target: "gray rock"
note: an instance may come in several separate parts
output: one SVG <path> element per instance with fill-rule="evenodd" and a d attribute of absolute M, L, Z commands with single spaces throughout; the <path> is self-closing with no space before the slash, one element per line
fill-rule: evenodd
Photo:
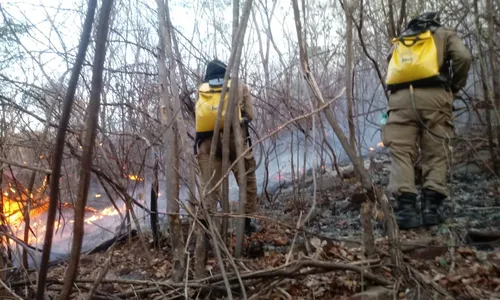
<path fill-rule="evenodd" d="M 318 190 L 323 191 L 335 189 L 341 187 L 342 183 L 341 179 L 337 177 L 329 176 L 322 176 L 318 178 L 317 182 L 317 186 Z"/>
<path fill-rule="evenodd" d="M 379 300 L 392 299 L 394 291 L 381 286 L 374 286 L 376 287 L 371 287 L 369 288 L 365 291 L 361 293 L 356 294 L 350 297 L 349 299 L 354 300 Z"/>
<path fill-rule="evenodd" d="M 483 169 L 482 168 L 478 166 L 478 164 L 474 162 L 469 162 L 471 163 L 464 163 L 458 164 L 455 168 L 455 173 L 458 174 L 462 175 L 467 174 L 478 174 L 483 173 Z"/>

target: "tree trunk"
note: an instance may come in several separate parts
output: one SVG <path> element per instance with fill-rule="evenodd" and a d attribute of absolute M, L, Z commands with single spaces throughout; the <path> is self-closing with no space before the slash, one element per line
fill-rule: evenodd
<path fill-rule="evenodd" d="M 354 5 L 353 0 L 344 0 L 344 9 L 346 20 L 346 54 L 345 77 L 346 99 L 347 109 L 347 113 L 349 132 L 349 141 L 353 152 L 356 153 L 356 144 L 355 137 L 356 133 L 354 121 L 354 114 L 353 110 L 354 104 L 352 91 L 353 87 L 352 72 L 353 74 L 353 13 Z"/>
<path fill-rule="evenodd" d="M 496 136 L 497 137 L 496 146 L 497 146 L 496 153 L 500 155 L 500 116 L 499 112 L 500 106 L 500 87 L 498 81 L 498 69 L 496 68 L 497 62 L 497 52 L 494 45 L 495 37 L 494 10 L 493 0 L 487 0 L 488 22 L 488 44 L 489 52 L 490 70 L 492 87 L 490 90 L 490 100 L 492 104 L 494 110 L 494 114 L 496 118 L 495 126 Z M 500 162 L 499 159 L 494 167 L 498 175 L 500 172 Z"/>
<path fill-rule="evenodd" d="M 154 164 L 153 171 L 153 176 L 151 192 L 150 200 L 151 204 L 151 216 L 150 218 L 153 237 L 153 242 L 155 247 L 158 248 L 159 246 L 159 239 L 160 235 L 159 231 L 158 214 L 158 204 L 157 206 L 158 198 L 159 187 L 158 176 L 159 161 L 156 159 Z"/>
<path fill-rule="evenodd" d="M 74 101 L 74 97 L 78 82 L 79 77 L 85 57 L 90 40 L 91 31 L 97 4 L 97 0 L 90 0 L 88 6 L 77 54 L 76 59 L 68 85 L 68 89 L 63 103 L 62 114 L 56 137 L 54 156 L 55 157 L 50 184 L 50 196 L 45 236 L 41 261 L 40 270 L 38 277 L 36 300 L 44 300 L 46 282 L 55 223 L 56 211 L 58 206 L 59 186 L 59 179 L 61 176 L 61 170 L 66 130 L 68 126 L 72 105 Z"/>
<path fill-rule="evenodd" d="M 74 233 L 73 237 L 70 262 L 65 274 L 64 284 L 59 299 L 64 300 L 69 299 L 75 278 L 76 279 L 84 232 L 84 220 L 85 210 L 92 171 L 93 157 L 93 153 L 98 123 L 101 93 L 103 83 L 102 79 L 104 64 L 106 53 L 106 45 L 109 28 L 109 23 L 110 15 L 113 5 L 113 0 L 103 0 L 99 18 L 99 23 L 97 29 L 97 34 L 91 86 L 91 92 L 89 104 L 87 110 L 88 119 L 87 122 L 83 150 L 77 203 L 75 207 L 74 221 Z"/>
<path fill-rule="evenodd" d="M 233 128 L 230 130 L 224 130 L 223 135 L 223 155 L 222 168 L 223 174 L 229 167 L 229 155 L 231 132 L 232 130 L 235 140 L 238 154 L 239 139 L 242 138 L 241 127 L 235 125 L 236 120 L 239 124 L 239 113 L 240 108 L 237 103 L 238 98 L 243 94 L 239 92 L 241 89 L 239 85 L 239 70 L 243 47 L 244 30 L 238 38 L 236 45 L 237 50 L 234 64 L 231 69 L 231 85 L 227 107 L 225 119 L 228 123 L 227 129 Z M 243 168 L 243 174 L 238 173 L 239 179 L 239 208 L 240 214 L 244 209 L 246 194 L 246 176 Z M 236 257 L 240 256 L 243 239 L 243 234 L 244 224 L 243 219 L 239 219 L 236 228 Z M 251 11 L 252 0 L 247 0 L 242 15 L 241 27 L 246 28 Z M 223 188 L 223 207 L 225 204 L 224 212 L 229 214 L 228 187 L 228 181 L 226 178 Z M 225 243 L 227 243 L 227 218 L 223 218 L 222 235 Z M 238 170 L 240 171 L 240 164 L 238 164 Z M 240 151 L 243 152 L 242 148 L 239 148 Z"/>
<path fill-rule="evenodd" d="M 480 15 L 478 5 L 478 1 L 474 1 L 473 7 L 474 5 L 475 27 L 478 51 L 481 78 L 481 82 L 483 90 L 484 97 L 488 104 L 485 109 L 486 113 L 487 133 L 488 139 L 489 149 L 493 164 L 493 169 L 495 174 L 499 175 L 499 166 L 497 153 L 495 149 L 494 135 L 493 131 L 493 127 L 491 118 L 492 110 L 495 112 L 494 105 L 494 101 L 491 89 L 489 86 L 489 79 L 487 75 L 486 58 L 485 59 L 481 43 L 481 30 Z"/>
<path fill-rule="evenodd" d="M 240 159 L 237 164 L 238 175 L 239 199 L 238 214 L 243 215 L 247 213 L 245 210 L 245 204 L 248 199 L 246 199 L 247 185 L 245 163 L 244 159 Z M 238 115 L 239 114 L 235 114 L 232 121 L 232 125 L 234 132 L 235 141 L 236 147 L 236 157 L 240 157 L 244 150 L 244 146 L 243 133 Z M 235 253 L 234 255 L 236 259 L 239 259 L 241 255 L 243 245 L 244 225 L 244 218 L 238 218 L 236 224 L 236 238 Z M 235 110 L 239 109 L 239 107 L 235 105 Z M 239 80 L 236 76 L 233 80 Z"/>
<path fill-rule="evenodd" d="M 175 59 L 172 54 L 171 42 L 170 35 L 168 31 L 166 18 L 168 13 L 168 5 L 162 0 L 157 0 L 159 24 L 160 28 L 159 33 L 160 47 L 158 58 L 160 82 L 160 91 L 163 101 L 163 121 L 166 126 L 170 120 L 173 126 L 169 126 L 165 134 L 166 152 L 165 162 L 166 182 L 167 211 L 169 226 L 169 230 L 174 253 L 173 258 L 174 263 L 173 267 L 172 280 L 179 283 L 185 275 L 185 258 L 184 239 L 180 222 L 180 207 L 177 201 L 179 197 L 179 176 L 178 172 L 179 160 L 179 147 L 178 134 L 179 126 L 182 125 L 178 118 L 183 116 L 178 109 L 178 89 L 175 79 Z M 166 71 L 167 67 L 165 62 L 167 57 L 167 51 L 169 53 L 171 101 L 169 101 L 168 92 L 168 79 Z M 177 98 L 176 102 L 173 97 Z"/>
<path fill-rule="evenodd" d="M 219 137 L 220 129 L 220 125 L 224 100 L 226 93 L 230 70 L 238 70 L 242 51 L 244 37 L 253 1 L 251 0 L 247 0 L 243 9 L 241 21 L 238 27 L 236 45 L 232 49 L 227 68 L 222 89 L 221 97 L 218 108 L 217 114 L 217 118 L 214 130 L 214 134 L 212 139 L 209 164 L 209 169 L 212 169 Z M 223 186 L 222 205 L 225 213 L 229 211 L 229 205 L 227 199 L 227 193 L 224 192 L 224 182 Z M 223 230 L 222 229 L 223 238 L 226 239 L 227 235 L 227 218 L 223 225 Z M 224 171 L 224 158 L 223 156 L 222 170 Z M 230 108 L 228 107 L 228 112 L 231 112 Z M 228 106 L 232 103 L 229 100 Z M 226 163 L 226 170 L 228 166 Z M 231 75 L 234 76 L 235 72 Z M 224 231 L 225 227 L 226 231 Z"/>
<path fill-rule="evenodd" d="M 37 171 L 32 171 L 28 184 L 28 188 L 26 205 L 24 208 L 24 222 L 25 220 L 24 229 L 24 242 L 27 246 L 29 244 L 30 218 L 31 203 L 33 200 L 33 190 L 36 178 Z M 47 135 L 50 128 L 50 122 L 52 113 L 56 103 L 56 99 L 52 99 L 50 107 L 47 111 L 47 116 L 45 126 L 39 141 L 36 148 L 34 159 L 35 162 L 39 161 L 39 153 L 41 153 L 41 150 L 46 141 Z M 28 258 L 28 253 L 26 249 L 27 248 L 23 248 L 22 258 L 24 268 L 28 269 L 29 265 Z M 59 93 L 55 96 L 58 97 Z"/>
<path fill-rule="evenodd" d="M 232 46 L 235 47 L 236 45 L 237 37 L 237 33 L 239 24 L 239 11 L 240 1 L 238 0 L 233 0 L 233 11 L 232 30 Z"/>

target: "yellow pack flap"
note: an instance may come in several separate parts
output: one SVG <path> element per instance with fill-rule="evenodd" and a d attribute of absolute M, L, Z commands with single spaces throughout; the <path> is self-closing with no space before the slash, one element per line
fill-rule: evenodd
<path fill-rule="evenodd" d="M 221 91 L 223 86 L 217 87 L 210 86 L 209 83 L 205 82 L 199 87 L 198 91 L 202 93 L 213 92 L 219 92 Z M 231 84 L 231 80 L 228 80 L 227 88 L 229 88 Z"/>

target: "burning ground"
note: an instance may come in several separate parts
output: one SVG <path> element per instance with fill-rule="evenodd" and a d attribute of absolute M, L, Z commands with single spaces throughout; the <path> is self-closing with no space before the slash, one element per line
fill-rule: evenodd
<path fill-rule="evenodd" d="M 339 166 L 341 177 L 331 165 L 318 168 L 315 186 L 311 169 L 300 180 L 278 182 L 268 188 L 269 201 L 263 195 L 261 203 L 260 231 L 250 241 L 245 239 L 245 257 L 237 263 L 240 278 L 244 282 L 247 295 L 259 299 L 387 299 L 395 297 L 399 299 L 494 299 L 500 297 L 500 251 L 497 243 L 500 239 L 500 181 L 480 168 L 476 162 L 457 165 L 451 175 L 452 198 L 446 204 L 447 222 L 440 227 L 401 232 L 400 237 L 410 282 L 402 282 L 392 272 L 388 242 L 385 237 L 381 213 L 375 208 L 373 226 L 378 251 L 374 257 L 365 257 L 362 245 L 362 229 L 360 221 L 360 209 L 363 197 L 350 165 Z M 219 263 L 212 252 L 207 265 L 207 280 L 197 281 L 190 278 L 189 282 L 177 284 L 170 281 L 172 254 L 166 238 L 159 248 L 154 248 L 151 237 L 147 233 L 147 245 L 153 256 L 149 262 L 144 252 L 144 246 L 137 237 L 115 245 L 105 251 L 82 257 L 80 273 L 74 295 L 83 299 L 94 289 L 94 299 L 159 299 L 204 297 L 208 299 L 225 298 L 226 294 Z M 377 185 L 387 186 L 390 163 L 389 157 L 384 149 L 377 149 L 366 158 L 365 163 Z M 66 265 L 64 260 L 50 270 L 49 294 L 53 297 L 60 291 Z M 242 298 L 236 274 L 229 260 L 223 261 L 235 298 Z M 314 190 L 316 186 L 317 206 L 305 228 L 299 231 L 295 230 L 298 220 L 308 212 Z M 11 288 L 22 295 L 28 280 L 20 274 L 12 274 Z M 189 265 L 193 266 L 194 248 L 191 242 L 189 248 Z M 105 275 L 96 287 L 95 282 L 100 273 Z M 185 235 L 189 235 L 189 226 L 185 225 Z M 29 278 L 34 282 L 35 278 L 33 272 Z"/>

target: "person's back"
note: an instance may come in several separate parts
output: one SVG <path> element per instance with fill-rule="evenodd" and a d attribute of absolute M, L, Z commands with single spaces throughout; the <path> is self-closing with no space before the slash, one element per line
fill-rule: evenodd
<path fill-rule="evenodd" d="M 202 180 L 204 184 L 210 181 L 211 185 L 217 182 L 223 174 L 221 169 L 222 160 L 223 130 L 220 131 L 217 145 L 215 161 L 213 165 L 213 169 L 209 169 L 209 160 L 214 126 L 215 128 L 215 116 L 217 112 L 222 88 L 226 71 L 226 65 L 218 60 L 212 60 L 207 66 L 204 81 L 197 90 L 199 95 L 196 107 L 196 127 L 197 127 L 195 147 L 198 161 L 200 168 Z M 244 157 L 247 185 L 246 183 L 247 194 L 245 206 L 247 215 L 255 212 L 257 208 L 257 191 L 255 171 L 256 163 L 251 150 Z M 253 121 L 254 115 L 254 111 L 250 91 L 248 85 L 241 80 L 238 79 L 237 112 L 241 114 L 242 130 L 246 142 L 248 132 L 245 127 L 247 122 Z M 229 157 L 231 163 L 236 159 L 236 140 L 233 132 L 231 132 L 229 143 Z M 245 229 L 248 234 L 256 230 L 248 217 L 245 223 Z M 220 199 L 220 194 L 216 194 L 212 199 L 210 206 L 212 210 L 216 209 L 217 203 Z M 231 80 L 228 83 L 229 88 L 226 92 L 226 102 L 231 88 Z M 233 173 L 238 181 L 237 170 L 234 168 Z M 226 128 L 230 123 L 225 121 L 222 129 Z M 204 121 L 202 114 L 210 115 Z M 244 150 L 249 146 L 245 143 Z M 209 103 L 208 107 L 202 108 L 208 104 Z"/>
<path fill-rule="evenodd" d="M 396 218 L 401 229 L 417 228 L 422 225 L 430 226 L 438 224 L 442 219 L 439 208 L 443 200 L 449 196 L 446 180 L 449 152 L 448 141 L 453 136 L 452 111 L 452 104 L 454 96 L 466 83 L 472 56 L 453 30 L 440 26 L 438 14 L 426 13 L 413 20 L 402 35 L 409 31 L 410 40 L 415 36 L 431 33 L 433 43 L 422 48 L 428 51 L 435 51 L 439 73 L 432 78 L 394 84 L 388 84 L 389 96 L 388 120 L 382 131 L 383 144 L 391 149 L 392 166 L 388 190 L 397 197 Z M 418 145 L 420 146 L 422 157 L 422 215 L 417 210 L 417 190 L 415 184 L 414 164 Z M 392 56 L 390 62 L 387 82 L 397 82 L 397 78 L 388 78 L 393 74 L 397 74 L 397 68 L 405 68 L 404 58 Z M 393 49 L 395 54 L 398 50 L 397 46 L 402 47 L 401 52 L 409 50 L 403 47 L 411 47 L 412 43 L 407 43 L 404 36 Z M 414 42 L 426 43 L 418 38 Z M 401 70 L 410 74 L 413 70 Z M 429 53 L 420 53 L 422 57 Z"/>

